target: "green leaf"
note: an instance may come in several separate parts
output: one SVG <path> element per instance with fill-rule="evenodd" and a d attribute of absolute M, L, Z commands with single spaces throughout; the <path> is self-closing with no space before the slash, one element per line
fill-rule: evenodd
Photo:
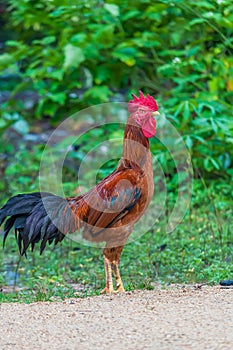
<path fill-rule="evenodd" d="M 206 143 L 206 140 L 203 138 L 197 135 L 193 134 L 192 137 L 193 138 L 197 140 L 202 143 Z"/>
<path fill-rule="evenodd" d="M 50 44 L 56 41 L 56 37 L 54 36 L 48 36 L 46 37 L 41 40 L 33 40 L 33 44 L 49 45 Z"/>
<path fill-rule="evenodd" d="M 204 166 L 207 171 L 212 171 L 213 169 L 214 168 L 218 170 L 220 169 L 220 167 L 217 161 L 212 157 L 207 157 L 204 161 Z"/>
<path fill-rule="evenodd" d="M 215 168 L 219 170 L 220 168 L 219 164 L 218 163 L 215 159 L 211 157 L 210 160 L 214 166 Z"/>
<path fill-rule="evenodd" d="M 114 35 L 115 25 L 109 24 L 111 25 L 101 26 L 101 27 L 96 33 L 94 36 L 94 40 L 98 41 L 97 42 L 102 44 L 106 46 L 104 47 L 108 47 L 112 46 L 112 45 L 114 41 Z"/>
<path fill-rule="evenodd" d="M 41 40 L 42 45 L 48 45 L 55 42 L 56 41 L 56 37 L 54 36 L 48 36 L 44 38 Z"/>
<path fill-rule="evenodd" d="M 0 118 L 0 131 L 5 130 L 5 128 L 7 128 L 9 124 L 10 123 L 5 120 L 6 119 Z"/>
<path fill-rule="evenodd" d="M 186 123 L 187 122 L 190 116 L 190 108 L 189 103 L 190 102 L 186 101 L 184 103 L 184 112 L 183 116 Z"/>
<path fill-rule="evenodd" d="M 204 107 L 210 110 L 212 115 L 215 116 L 216 114 L 216 112 L 214 106 L 210 105 L 212 104 L 206 103 L 200 103 L 198 107 L 198 112 L 199 114 L 203 111 Z"/>
<path fill-rule="evenodd" d="M 214 121 L 212 117 L 211 116 L 210 121 L 214 132 L 217 133 L 218 129 L 218 124 Z"/>
<path fill-rule="evenodd" d="M 212 4 L 208 1 L 191 1 L 192 5 L 192 6 L 202 8 L 200 9 L 206 8 L 204 9 L 208 9 L 210 10 L 215 9 L 215 3 L 214 5 Z"/>
<path fill-rule="evenodd" d="M 14 62 L 14 58 L 11 54 L 7 53 L 3 53 L 5 54 L 0 55 L 0 67 L 1 69 L 8 68 L 8 66 Z"/>
<path fill-rule="evenodd" d="M 52 72 L 47 73 L 47 77 L 50 77 L 57 80 L 62 81 L 64 74 L 64 70 L 62 69 L 56 69 L 54 70 L 50 71 Z"/>
<path fill-rule="evenodd" d="M 188 136 L 185 138 L 185 142 L 189 150 L 190 149 L 191 149 L 193 145 L 193 142 L 190 136 Z"/>
<path fill-rule="evenodd" d="M 214 93 L 218 91 L 219 83 L 219 78 L 217 77 L 213 78 L 212 78 L 208 83 L 210 91 L 210 92 Z"/>
<path fill-rule="evenodd" d="M 108 67 L 104 66 L 98 66 L 96 70 L 95 79 L 94 79 L 96 84 L 100 84 L 108 79 L 109 79 L 111 72 Z"/>
<path fill-rule="evenodd" d="M 63 105 L 65 103 L 66 97 L 67 97 L 65 93 L 61 92 L 56 92 L 58 93 L 49 93 L 48 95 L 49 99 L 50 99 L 55 102 L 60 103 L 58 104 Z"/>
<path fill-rule="evenodd" d="M 63 65 L 65 69 L 69 68 L 70 67 L 78 67 L 85 59 L 85 57 L 81 48 L 74 46 L 70 44 L 67 44 L 64 49 L 65 56 L 65 60 Z"/>
<path fill-rule="evenodd" d="M 231 166 L 232 162 L 231 155 L 230 157 L 229 153 L 223 153 L 223 154 L 219 156 L 219 158 L 221 162 L 224 169 L 228 169 Z"/>
<path fill-rule="evenodd" d="M 73 35 L 70 40 L 72 43 L 84 43 L 86 41 L 87 35 L 83 33 L 80 33 Z"/>
<path fill-rule="evenodd" d="M 117 5 L 113 4 L 109 4 L 105 3 L 104 6 L 105 9 L 111 14 L 115 17 L 119 16 L 120 13 L 119 8 Z"/>
<path fill-rule="evenodd" d="M 205 23 L 206 21 L 206 19 L 202 18 L 196 18 L 192 20 L 191 20 L 189 24 L 191 26 L 202 23 Z"/>
<path fill-rule="evenodd" d="M 137 56 L 137 52 L 135 48 L 131 47 L 126 47 L 124 48 L 118 48 L 111 54 L 115 57 L 119 59 L 127 65 L 131 67 L 131 66 L 135 65 L 136 61 L 135 57 Z"/>
<path fill-rule="evenodd" d="M 206 171 L 211 172 L 209 171 L 213 170 L 213 166 L 210 162 L 210 158 L 205 158 L 204 161 L 204 167 Z"/>
<path fill-rule="evenodd" d="M 124 21 L 126 21 L 132 18 L 139 16 L 142 13 L 138 10 L 134 9 L 130 10 L 129 8 L 129 11 L 128 11 L 121 16 L 121 19 Z"/>
<path fill-rule="evenodd" d="M 90 89 L 86 92 L 85 91 L 84 97 L 87 99 L 91 99 L 92 102 L 95 103 L 107 102 L 109 99 L 110 91 L 108 87 L 106 86 L 96 86 Z"/>

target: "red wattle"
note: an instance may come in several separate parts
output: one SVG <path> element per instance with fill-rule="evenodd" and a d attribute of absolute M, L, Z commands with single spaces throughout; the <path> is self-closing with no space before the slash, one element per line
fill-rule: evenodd
<path fill-rule="evenodd" d="M 156 132 L 156 120 L 152 117 L 151 117 L 147 119 L 144 123 L 142 127 L 142 131 L 145 137 L 150 138 L 154 136 Z"/>

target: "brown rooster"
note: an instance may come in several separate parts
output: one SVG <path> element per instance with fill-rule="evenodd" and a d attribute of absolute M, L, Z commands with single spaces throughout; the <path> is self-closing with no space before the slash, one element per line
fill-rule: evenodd
<path fill-rule="evenodd" d="M 156 122 L 153 116 L 157 114 L 158 107 L 156 102 L 150 95 L 144 96 L 141 91 L 139 97 L 133 96 L 133 100 L 129 101 L 128 108 L 130 113 L 125 130 L 124 139 L 123 155 L 116 170 L 104 179 L 92 189 L 86 193 L 77 197 L 62 198 L 53 194 L 44 192 L 40 193 L 20 194 L 9 199 L 7 203 L 0 209 L 0 225 L 7 219 L 4 226 L 4 245 L 10 229 L 14 227 L 20 254 L 25 254 L 30 244 L 33 250 L 35 243 L 41 241 L 40 250 L 42 254 L 47 242 L 56 244 L 64 238 L 66 234 L 81 230 L 84 239 L 94 242 L 107 242 L 104 251 L 104 261 L 106 280 L 106 285 L 102 293 L 113 293 L 112 271 L 114 276 L 118 293 L 124 291 L 119 269 L 120 258 L 123 247 L 132 231 L 134 225 L 144 213 L 152 197 L 154 188 L 152 162 L 148 139 L 156 134 Z"/>

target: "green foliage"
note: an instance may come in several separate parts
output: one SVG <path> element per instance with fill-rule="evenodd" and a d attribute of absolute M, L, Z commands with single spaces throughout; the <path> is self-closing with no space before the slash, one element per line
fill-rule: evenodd
<path fill-rule="evenodd" d="M 25 119 L 48 117 L 53 121 L 57 121 L 86 106 L 108 101 L 119 91 L 130 93 L 142 89 L 151 93 L 159 98 L 161 107 L 167 117 L 172 119 L 181 133 L 192 155 L 195 166 L 207 173 L 228 173 L 232 165 L 232 148 L 233 130 L 232 113 L 233 81 L 232 36 L 233 6 L 231 0 L 219 1 L 158 1 L 152 4 L 149 0 L 132 2 L 127 0 L 102 2 L 98 0 L 80 1 L 74 4 L 68 0 L 50 1 L 8 0 L 8 6 L 5 11 L 5 26 L 11 34 L 6 36 L 5 51 L 0 57 L 0 67 L 2 74 L 0 81 L 1 90 L 10 93 L 10 98 L 3 104 L 0 130 L 4 131 L 16 118 Z M 30 96 L 22 100 L 16 96 L 30 91 Z"/>

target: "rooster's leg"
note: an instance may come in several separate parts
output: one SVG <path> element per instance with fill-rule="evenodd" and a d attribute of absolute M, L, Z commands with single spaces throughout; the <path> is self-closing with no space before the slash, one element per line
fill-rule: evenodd
<path fill-rule="evenodd" d="M 111 263 L 109 259 L 104 255 L 104 263 L 105 269 L 106 283 L 106 287 L 102 290 L 101 294 L 105 294 L 103 293 L 109 294 L 114 293 L 114 291 L 112 279 L 112 274 Z"/>
<path fill-rule="evenodd" d="M 123 249 L 123 245 L 118 247 L 106 248 L 104 250 L 104 260 L 106 279 L 106 286 L 102 293 L 110 294 L 115 292 L 113 287 L 112 278 L 112 273 L 113 271 L 115 282 L 116 282 L 117 292 L 125 292 L 121 278 L 119 269 L 120 257 L 121 253 Z"/>
<path fill-rule="evenodd" d="M 112 264 L 112 269 L 114 276 L 116 284 L 117 290 L 119 292 L 123 292 L 125 291 L 121 278 L 119 268 L 119 261 L 114 261 Z"/>

